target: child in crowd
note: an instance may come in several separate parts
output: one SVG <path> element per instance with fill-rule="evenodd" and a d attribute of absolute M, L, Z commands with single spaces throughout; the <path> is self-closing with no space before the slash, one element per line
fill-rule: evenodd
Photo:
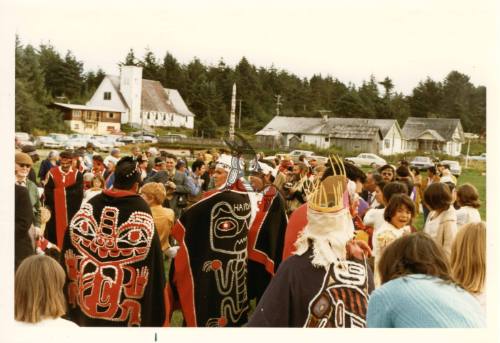
<path fill-rule="evenodd" d="M 385 185 L 381 184 L 376 185 L 379 189 L 383 185 L 381 204 L 384 206 L 381 208 L 371 209 L 367 211 L 364 217 L 363 221 L 364 225 L 373 227 L 374 229 L 373 235 L 376 235 L 377 232 L 384 223 L 385 222 L 384 215 L 384 209 L 394 194 L 407 194 L 407 187 L 404 183 L 398 182 L 391 182 Z M 371 246 L 373 246 L 373 238 L 372 242 Z"/>
<path fill-rule="evenodd" d="M 403 236 L 392 243 L 384 251 L 377 265 L 382 285 L 370 295 L 367 314 L 367 327 L 372 328 L 449 328 L 486 327 L 485 317 L 479 304 L 474 297 L 457 285 L 452 279 L 448 262 L 443 250 L 426 234 L 421 232 Z"/>
<path fill-rule="evenodd" d="M 449 259 L 451 252 L 451 247 L 457 232 L 457 222 L 456 211 L 452 205 L 453 201 L 452 193 L 450 191 L 450 187 L 444 183 L 438 182 L 428 186 L 424 193 L 424 201 L 431 210 L 425 223 L 424 230 L 436 243 L 443 248 L 445 254 Z"/>
<path fill-rule="evenodd" d="M 481 204 L 479 199 L 479 195 L 477 190 L 472 184 L 467 183 L 458 187 L 457 194 L 457 204 L 459 208 L 456 213 L 457 217 L 457 225 L 459 228 L 463 225 L 473 222 L 480 222 L 481 220 L 480 214 L 478 210 Z"/>
<path fill-rule="evenodd" d="M 375 267 L 380 257 L 384 249 L 398 238 L 412 232 L 410 225 L 416 213 L 414 203 L 408 195 L 404 194 L 394 194 L 391 198 L 387 206 L 384 211 L 384 218 L 385 220 L 381 227 L 374 233 L 372 242 L 373 246 L 372 254 L 375 258 Z M 375 272 L 375 284 L 376 286 L 380 285 L 380 278 L 377 269 Z"/>
<path fill-rule="evenodd" d="M 178 248 L 171 247 L 169 241 L 172 228 L 174 224 L 174 212 L 172 209 L 163 207 L 162 205 L 166 197 L 166 190 L 163 184 L 154 182 L 144 184 L 140 190 L 140 194 L 150 208 L 156 228 L 158 232 L 160 239 L 162 250 L 168 257 L 175 257 Z"/>
<path fill-rule="evenodd" d="M 66 303 L 63 291 L 65 280 L 65 272 L 58 262 L 51 257 L 43 255 L 33 255 L 23 260 L 15 274 L 15 318 L 17 326 L 30 326 L 61 327 L 76 327 L 78 326 L 74 323 L 60 317 L 66 313 Z"/>
<path fill-rule="evenodd" d="M 452 246 L 451 255 L 451 267 L 452 275 L 456 283 L 473 295 L 479 302 L 485 314 L 486 312 L 486 293 L 485 289 L 486 277 L 486 226 L 484 222 L 477 222 L 464 225 L 459 231 Z"/>
<path fill-rule="evenodd" d="M 84 197 L 82 201 L 82 205 L 89 201 L 91 198 L 101 193 L 104 187 L 104 180 L 101 175 L 96 174 L 98 175 L 93 175 L 92 179 L 91 177 L 89 188 L 84 192 Z M 85 174 L 86 175 L 90 173 Z"/>

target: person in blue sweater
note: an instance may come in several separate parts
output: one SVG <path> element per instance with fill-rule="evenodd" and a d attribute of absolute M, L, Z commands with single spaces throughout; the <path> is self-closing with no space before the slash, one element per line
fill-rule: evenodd
<path fill-rule="evenodd" d="M 454 282 L 451 276 L 449 264 L 442 249 L 426 233 L 419 232 L 401 237 L 389 245 L 384 251 L 378 265 L 382 286 L 374 291 L 369 298 L 367 317 L 367 327 L 372 328 L 453 328 L 486 327 L 485 317 L 477 300 Z"/>

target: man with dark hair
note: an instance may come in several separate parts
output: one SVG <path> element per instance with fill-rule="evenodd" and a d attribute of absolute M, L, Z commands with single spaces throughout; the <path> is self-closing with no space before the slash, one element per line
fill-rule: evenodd
<path fill-rule="evenodd" d="M 167 304 L 164 291 L 166 280 L 164 272 L 160 240 L 148 205 L 137 193 L 140 176 L 136 161 L 131 157 L 124 157 L 116 165 L 113 188 L 105 191 L 91 199 L 81 207 L 72 220 L 65 236 L 62 254 L 67 275 L 66 294 L 69 307 L 68 318 L 81 326 L 160 326 L 165 325 Z"/>
<path fill-rule="evenodd" d="M 175 169 L 177 157 L 171 154 L 166 154 L 165 161 L 165 170 L 161 170 L 152 176 L 146 179 L 144 183 L 153 182 L 159 182 L 165 185 L 167 192 L 167 197 L 163 206 L 173 209 L 176 216 L 176 219 L 180 217 L 182 210 L 187 204 L 187 195 L 189 192 L 189 188 L 187 184 L 187 177 L 184 173 L 180 172 Z"/>
<path fill-rule="evenodd" d="M 386 182 L 390 182 L 394 181 L 395 176 L 395 172 L 394 168 L 390 165 L 387 164 L 379 168 L 378 171 L 379 173 Z"/>
<path fill-rule="evenodd" d="M 258 161 L 257 167 L 253 166 L 249 179 L 251 185 L 254 191 L 249 195 L 256 210 L 256 214 L 248 233 L 248 287 L 249 299 L 255 298 L 257 303 L 259 301 L 270 281 L 277 271 L 282 259 L 285 233 L 288 220 L 286 214 L 286 204 L 279 191 L 273 183 L 277 170 L 265 161 Z"/>
<path fill-rule="evenodd" d="M 374 208 L 380 205 L 375 198 L 376 188 L 377 183 L 383 180 L 380 174 L 371 172 L 367 172 L 366 175 L 366 180 L 363 184 L 363 190 L 360 194 L 361 198 L 365 200 L 370 208 Z"/>
<path fill-rule="evenodd" d="M 69 223 L 80 207 L 83 197 L 83 174 L 76 169 L 72 167 L 73 159 L 73 153 L 66 151 L 60 152 L 60 166 L 55 166 L 51 168 L 47 175 L 47 181 L 44 188 L 45 206 L 51 211 L 51 216 L 49 220 L 46 224 L 46 228 L 44 234 L 49 241 L 56 244 L 60 249 L 62 246 L 64 234 Z"/>
<path fill-rule="evenodd" d="M 243 166 L 239 158 L 223 154 L 218 159 L 215 166 L 215 189 L 204 194 L 203 198 L 185 211 L 176 223 L 171 233 L 178 243 L 180 247 L 171 270 L 170 284 L 172 288 L 171 296 L 178 299 L 187 326 L 214 327 L 231 327 L 240 326 L 246 323 L 249 306 L 247 279 L 248 233 L 252 215 L 251 204 L 248 193 L 236 188 Z"/>

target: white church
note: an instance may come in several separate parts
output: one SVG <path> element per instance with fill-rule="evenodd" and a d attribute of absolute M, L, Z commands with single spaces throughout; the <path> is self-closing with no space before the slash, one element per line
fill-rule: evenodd
<path fill-rule="evenodd" d="M 120 76 L 106 75 L 100 84 L 92 97 L 85 105 L 91 107 L 111 108 L 121 112 L 121 124 L 129 124 L 138 127 L 182 127 L 193 129 L 195 116 L 188 108 L 183 99 L 177 90 L 164 88 L 159 81 L 147 80 L 142 78 L 142 67 L 132 66 L 122 66 L 120 72 Z"/>

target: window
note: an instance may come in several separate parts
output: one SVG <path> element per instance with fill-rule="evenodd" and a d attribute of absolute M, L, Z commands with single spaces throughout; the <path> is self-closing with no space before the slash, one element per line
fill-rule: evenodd
<path fill-rule="evenodd" d="M 158 113 L 156 113 L 155 119 L 158 120 Z"/>
<path fill-rule="evenodd" d="M 99 121 L 100 120 L 101 112 L 96 112 L 96 120 Z"/>
<path fill-rule="evenodd" d="M 329 137 L 325 137 L 324 141 L 327 142 L 329 142 Z"/>
<path fill-rule="evenodd" d="M 169 120 L 173 121 L 174 120 L 174 116 L 175 115 L 171 114 L 171 119 Z"/>
<path fill-rule="evenodd" d="M 148 121 L 150 118 L 150 113 L 148 112 L 147 117 Z"/>
<path fill-rule="evenodd" d="M 110 112 L 108 115 L 108 117 L 112 119 L 113 117 L 114 119 L 114 113 Z"/>
<path fill-rule="evenodd" d="M 81 115 L 81 111 L 79 110 L 75 110 L 73 113 L 75 117 L 77 117 Z"/>
<path fill-rule="evenodd" d="M 91 113 L 92 112 L 88 111 L 86 117 L 87 120 L 90 120 L 91 118 Z"/>
<path fill-rule="evenodd" d="M 391 145 L 390 139 L 385 139 L 384 142 L 384 147 L 387 149 L 389 149 Z"/>
<path fill-rule="evenodd" d="M 74 129 L 79 129 L 79 124 L 74 124 Z"/>
<path fill-rule="evenodd" d="M 188 117 L 186 117 L 186 123 L 188 123 Z"/>
<path fill-rule="evenodd" d="M 111 100 L 111 92 L 104 92 L 104 100 Z"/>
<path fill-rule="evenodd" d="M 166 118 L 166 114 L 163 115 L 163 119 L 165 122 Z"/>

